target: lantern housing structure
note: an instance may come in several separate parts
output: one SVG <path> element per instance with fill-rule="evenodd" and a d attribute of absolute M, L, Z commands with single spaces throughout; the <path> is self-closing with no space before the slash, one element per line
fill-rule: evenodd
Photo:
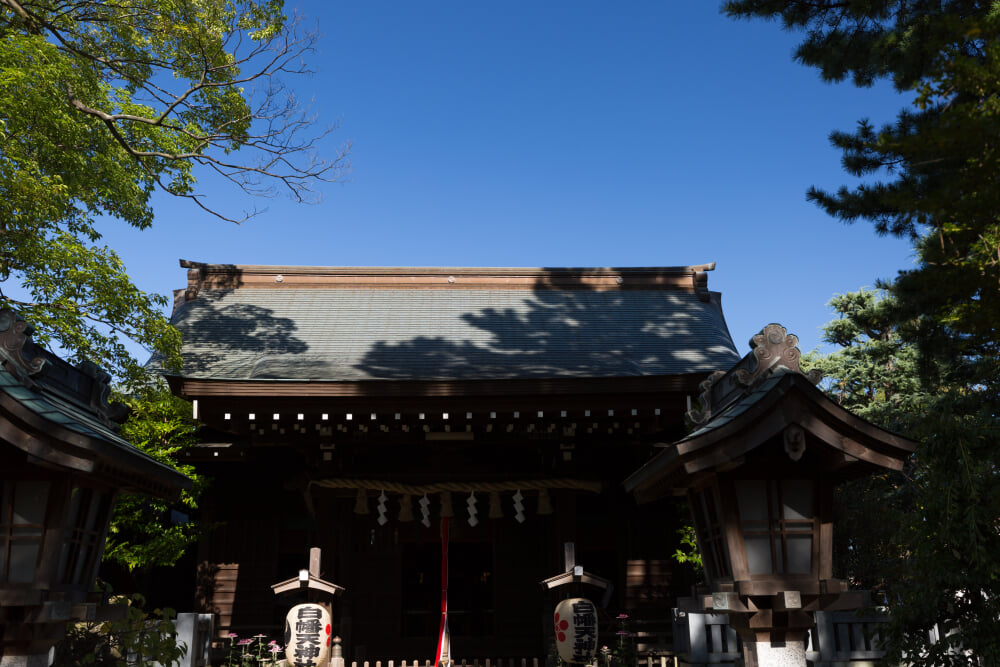
<path fill-rule="evenodd" d="M 48 664 L 48 651 L 64 634 L 67 621 L 95 619 L 98 603 L 89 596 L 103 551 L 115 496 L 119 492 L 142 493 L 173 501 L 191 483 L 186 477 L 130 445 L 117 434 L 117 425 L 128 415 L 124 405 L 108 403 L 110 377 L 93 364 L 70 365 L 31 341 L 32 327 L 10 309 L 0 310 L 0 666 Z"/>
<path fill-rule="evenodd" d="M 811 612 L 864 607 L 865 592 L 848 590 L 846 582 L 833 577 L 833 488 L 838 482 L 883 470 L 900 470 L 916 443 L 870 424 L 830 400 L 815 385 L 821 377 L 800 371 L 797 339 L 778 324 L 770 324 L 751 340 L 751 352 L 728 371 L 715 372 L 703 383 L 699 409 L 688 410 L 687 417 L 694 430 L 685 438 L 668 446 L 627 479 L 625 485 L 641 504 L 670 495 L 687 496 L 704 565 L 707 587 L 680 605 L 688 612 L 729 612 L 730 623 L 746 642 L 801 641 L 814 622 Z"/>

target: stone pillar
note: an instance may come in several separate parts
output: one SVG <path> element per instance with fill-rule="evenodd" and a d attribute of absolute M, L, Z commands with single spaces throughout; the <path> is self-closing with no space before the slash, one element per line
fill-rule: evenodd
<path fill-rule="evenodd" d="M 744 661 L 745 667 L 806 667 L 806 642 L 790 640 L 782 642 L 744 642 Z"/>
<path fill-rule="evenodd" d="M 0 658 L 0 667 L 50 667 L 54 658 L 54 649 L 50 649 L 48 652 L 40 653 L 12 654 L 6 651 Z"/>

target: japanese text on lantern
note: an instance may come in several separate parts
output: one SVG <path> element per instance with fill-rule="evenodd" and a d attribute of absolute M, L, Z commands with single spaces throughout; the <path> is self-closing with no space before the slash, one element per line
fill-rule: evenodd
<path fill-rule="evenodd" d="M 320 642 L 321 619 L 322 615 L 321 610 L 315 607 L 301 606 L 298 610 L 297 617 L 294 656 L 294 664 L 298 667 L 311 667 L 315 665 L 314 659 L 318 657 L 321 651 Z"/>
<path fill-rule="evenodd" d="M 554 619 L 556 646 L 559 657 L 564 663 L 578 665 L 591 663 L 596 653 L 598 642 L 598 623 L 596 606 L 590 601 L 583 598 L 572 598 L 560 602 L 556 607 Z"/>
<path fill-rule="evenodd" d="M 573 604 L 573 624 L 576 630 L 573 647 L 573 662 L 583 663 L 588 661 L 593 655 L 597 645 L 596 620 L 595 609 L 591 602 L 585 600 Z"/>
<path fill-rule="evenodd" d="M 286 618 L 286 657 L 290 666 L 299 667 L 321 667 L 329 657 L 329 648 L 331 631 L 330 616 L 325 608 L 316 604 L 303 604 L 292 608 Z"/>

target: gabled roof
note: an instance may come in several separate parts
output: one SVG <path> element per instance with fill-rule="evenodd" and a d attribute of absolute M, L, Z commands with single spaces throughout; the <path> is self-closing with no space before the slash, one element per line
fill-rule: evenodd
<path fill-rule="evenodd" d="M 702 384 L 701 409 L 689 411 L 687 417 L 696 426 L 688 436 L 666 447 L 625 481 L 625 488 L 642 503 L 670 494 L 680 494 L 710 473 L 738 468 L 749 454 L 766 443 L 784 438 L 785 455 L 798 462 L 806 448 L 813 448 L 809 458 L 815 463 L 822 460 L 825 476 L 832 478 L 848 478 L 878 469 L 899 470 L 916 445 L 913 441 L 873 425 L 840 406 L 813 385 L 820 379 L 818 374 L 806 374 L 799 371 L 797 339 L 778 324 L 770 324 L 751 341 L 752 351 L 730 370 L 714 374 Z"/>
<path fill-rule="evenodd" d="M 426 381 L 658 376 L 703 373 L 733 364 L 738 358 L 721 311 L 719 294 L 708 291 L 706 273 L 715 265 L 663 268 L 601 269 L 369 268 L 283 267 L 214 265 L 181 262 L 190 269 L 188 289 L 178 293 L 173 322 L 184 332 L 183 378 L 223 380 L 350 382 L 372 380 L 407 380 Z"/>
<path fill-rule="evenodd" d="M 190 481 L 179 472 L 157 461 L 119 436 L 115 420 L 123 420 L 127 413 L 122 405 L 108 403 L 110 377 L 92 363 L 73 367 L 30 341 L 32 327 L 7 308 L 0 312 L 0 430 L 0 444 L 6 443 L 26 453 L 30 460 L 96 477 L 127 491 L 145 493 L 171 499 L 177 497 L 182 489 L 190 486 Z"/>

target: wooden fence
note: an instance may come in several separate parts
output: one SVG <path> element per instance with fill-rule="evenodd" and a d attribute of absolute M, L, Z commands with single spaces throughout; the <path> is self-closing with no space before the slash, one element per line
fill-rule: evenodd
<path fill-rule="evenodd" d="M 496 659 L 462 660 L 452 660 L 452 667 L 545 667 L 547 661 L 538 658 L 528 659 L 520 659 L 514 658 L 508 659 L 498 658 Z M 390 661 L 357 661 L 345 662 L 341 665 L 332 664 L 332 667 L 434 667 L 430 660 L 402 661 Z M 639 658 L 637 667 L 675 667 L 676 663 L 672 656 L 660 655 L 656 656 L 648 655 Z M 599 659 L 595 667 L 602 667 L 603 663 Z"/>
<path fill-rule="evenodd" d="M 452 667 L 545 667 L 545 661 L 537 658 L 529 659 L 508 659 L 499 658 L 495 659 L 453 660 Z M 429 660 L 397 661 L 390 660 L 386 661 L 353 661 L 349 663 L 345 661 L 344 666 L 357 667 L 433 667 L 433 662 Z"/>

